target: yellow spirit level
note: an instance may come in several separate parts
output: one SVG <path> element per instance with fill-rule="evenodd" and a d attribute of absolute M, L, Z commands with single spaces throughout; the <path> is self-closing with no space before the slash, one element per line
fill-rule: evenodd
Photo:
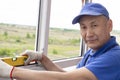
<path fill-rule="evenodd" d="M 9 57 L 1 58 L 2 60 L 12 66 L 20 66 L 24 65 L 24 62 L 27 58 L 27 56 L 19 56 L 15 57 L 11 58 L 13 57 Z"/>

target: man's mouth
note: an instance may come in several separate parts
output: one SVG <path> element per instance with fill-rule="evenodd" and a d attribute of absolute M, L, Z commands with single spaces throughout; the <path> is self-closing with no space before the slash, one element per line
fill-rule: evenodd
<path fill-rule="evenodd" d="M 86 43 L 93 43 L 97 40 L 95 39 L 90 39 L 86 41 L 88 42 Z"/>

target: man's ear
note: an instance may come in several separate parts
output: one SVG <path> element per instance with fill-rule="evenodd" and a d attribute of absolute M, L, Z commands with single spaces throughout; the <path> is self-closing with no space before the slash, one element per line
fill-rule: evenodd
<path fill-rule="evenodd" d="M 108 23 L 109 32 L 111 32 L 113 28 L 113 23 L 111 19 L 110 20 L 109 18 Z"/>

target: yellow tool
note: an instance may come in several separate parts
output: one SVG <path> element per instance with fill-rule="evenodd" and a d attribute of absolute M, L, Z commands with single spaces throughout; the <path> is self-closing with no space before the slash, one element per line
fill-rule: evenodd
<path fill-rule="evenodd" d="M 10 65 L 15 66 L 20 66 L 24 65 L 24 61 L 29 57 L 26 56 L 16 56 L 18 57 L 10 58 L 12 57 L 1 58 L 2 60 Z"/>

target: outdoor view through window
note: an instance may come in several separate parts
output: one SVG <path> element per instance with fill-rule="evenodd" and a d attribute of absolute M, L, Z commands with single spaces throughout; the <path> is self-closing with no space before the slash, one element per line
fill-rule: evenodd
<path fill-rule="evenodd" d="M 36 29 L 38 17 L 38 10 L 39 4 L 39 0 L 0 0 L 0 57 L 10 57 L 8 56 L 12 57 L 18 55 L 22 52 L 26 50 L 27 49 L 29 49 L 34 50 L 35 44 Z"/>
<path fill-rule="evenodd" d="M 26 49 L 35 50 L 36 29 L 38 21 L 39 5 L 39 0 L 0 0 L 0 11 L 1 9 L 0 18 L 0 57 L 13 57 L 20 54 L 22 52 L 26 50 Z M 78 56 L 79 54 L 80 45 L 80 41 L 79 26 L 77 25 L 72 26 L 72 20 L 75 16 L 75 15 L 79 13 L 79 11 L 78 11 L 81 7 L 81 1 L 79 0 L 70 0 L 68 5 L 67 1 L 69 0 L 51 0 L 51 10 L 49 35 L 48 46 L 48 56 L 52 59 L 70 58 L 71 57 Z M 77 3 L 78 5 L 78 1 L 80 5 L 72 6 L 73 2 L 75 4 Z M 71 11 L 74 9 L 75 9 L 75 11 Z"/>
<path fill-rule="evenodd" d="M 48 56 L 52 59 L 58 59 L 69 58 L 79 56 L 80 50 L 79 51 L 80 47 L 80 33 L 79 29 L 80 29 L 78 24 L 76 25 L 72 25 L 72 21 L 74 17 L 78 14 L 82 4 L 81 5 L 81 0 L 68 0 L 70 1 L 66 0 L 51 0 L 51 8 L 50 21 L 49 38 L 48 53 L 49 51 Z M 77 5 L 74 5 L 75 4 Z"/>

